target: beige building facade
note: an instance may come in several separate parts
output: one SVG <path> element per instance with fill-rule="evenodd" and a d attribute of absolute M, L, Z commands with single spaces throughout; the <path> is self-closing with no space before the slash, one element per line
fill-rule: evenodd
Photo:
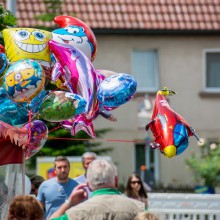
<path fill-rule="evenodd" d="M 172 109 L 183 117 L 196 131 L 200 138 L 215 139 L 220 137 L 220 121 L 219 117 L 220 97 L 217 93 L 208 91 L 204 88 L 205 76 L 205 53 L 208 51 L 216 51 L 220 52 L 220 36 L 210 36 L 188 35 L 184 36 L 172 35 L 156 36 L 145 35 L 139 36 L 135 35 L 123 36 L 109 36 L 97 35 L 98 50 L 94 65 L 96 69 L 103 69 L 132 74 L 132 50 L 156 50 L 158 55 L 158 64 L 159 88 L 166 86 L 170 89 L 174 90 L 177 94 L 169 98 L 169 102 Z M 151 131 L 146 132 L 143 128 L 139 129 L 138 117 L 137 116 L 139 98 L 147 94 L 153 94 L 147 91 L 145 92 L 137 92 L 133 99 L 112 112 L 117 118 L 118 122 L 111 122 L 99 116 L 95 121 L 95 129 L 112 128 L 103 138 L 102 146 L 113 147 L 113 151 L 109 153 L 119 168 L 119 174 L 121 183 L 125 183 L 128 177 L 135 169 L 136 160 L 135 155 L 135 150 L 136 140 L 145 140 L 148 135 L 151 135 Z M 191 153 L 199 151 L 196 138 L 191 136 L 188 148 L 181 154 L 173 158 L 169 159 L 163 156 L 158 149 L 149 151 L 155 151 L 157 167 L 155 175 L 156 181 L 165 184 L 193 184 L 194 178 L 191 172 L 185 163 L 185 160 Z M 145 76 L 143 74 L 143 81 Z"/>
<path fill-rule="evenodd" d="M 94 122 L 95 130 L 109 128 L 113 129 L 101 138 L 101 147 L 113 147 L 112 151 L 108 153 L 117 165 L 119 170 L 120 183 L 125 184 L 129 175 L 144 164 L 151 170 L 156 181 L 165 184 L 193 184 L 194 177 L 185 163 L 185 159 L 195 152 L 200 152 L 195 137 L 190 137 L 188 147 L 182 154 L 170 159 L 164 157 L 158 149 L 153 150 L 145 146 L 145 142 L 152 138 L 150 131 L 146 132 L 143 126 L 149 122 L 149 117 L 152 106 L 150 106 L 147 113 L 148 117 L 138 118 L 138 113 L 140 105 L 140 100 L 145 100 L 149 95 L 151 102 L 155 97 L 157 90 L 165 86 L 174 91 L 178 94 L 168 98 L 171 108 L 182 116 L 196 131 L 199 137 L 212 140 L 218 139 L 220 135 L 219 111 L 220 105 L 220 18 L 219 14 L 220 8 L 220 2 L 215 0 L 205 1 L 191 1 L 187 0 L 177 1 L 170 0 L 164 1 L 159 0 L 149 1 L 95 1 L 80 0 L 70 1 L 62 0 L 58 8 L 61 14 L 74 16 L 88 24 L 94 32 L 97 40 L 97 54 L 93 64 L 96 69 L 102 69 L 131 74 L 138 81 L 137 93 L 132 100 L 111 112 L 117 117 L 118 122 L 111 122 L 99 116 Z M 44 22 L 36 18 L 36 15 L 49 14 L 50 2 L 46 3 L 41 0 L 36 0 L 32 2 L 28 0 L 19 0 L 7 5 L 8 9 L 16 13 L 18 27 L 37 27 L 41 26 L 53 28 L 55 24 L 51 21 Z M 9 3 L 13 1 L 5 1 Z"/>

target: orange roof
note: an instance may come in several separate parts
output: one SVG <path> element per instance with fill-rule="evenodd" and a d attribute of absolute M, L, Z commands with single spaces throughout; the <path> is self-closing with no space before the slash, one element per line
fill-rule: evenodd
<path fill-rule="evenodd" d="M 92 29 L 120 29 L 124 30 L 128 29 L 132 30 L 174 30 L 179 31 L 183 30 L 216 31 L 220 30 L 220 0 L 62 0 L 59 14 L 74 16 L 88 24 Z M 17 26 L 22 27 L 28 27 L 41 26 L 54 27 L 54 22 L 44 22 L 36 19 L 35 16 L 47 12 L 46 7 L 42 0 L 17 0 Z"/>

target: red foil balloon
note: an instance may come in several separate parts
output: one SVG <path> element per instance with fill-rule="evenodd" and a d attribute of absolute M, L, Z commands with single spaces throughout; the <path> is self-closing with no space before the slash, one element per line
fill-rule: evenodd
<path fill-rule="evenodd" d="M 195 132 L 193 128 L 189 126 L 187 122 L 178 114 L 171 109 L 165 97 L 165 96 L 175 94 L 175 92 L 168 90 L 165 86 L 164 90 L 159 90 L 156 97 L 152 117 L 152 121 L 146 126 L 146 130 L 150 129 L 152 132 L 155 139 L 155 143 L 151 143 L 152 148 L 159 148 L 162 154 L 163 153 L 166 157 L 170 158 L 176 155 L 180 154 L 187 148 L 189 144 L 188 137 L 194 135 L 199 141 L 199 139 Z"/>

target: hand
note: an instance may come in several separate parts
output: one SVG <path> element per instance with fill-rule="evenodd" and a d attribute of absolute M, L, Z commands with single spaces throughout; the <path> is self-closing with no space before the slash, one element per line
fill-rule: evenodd
<path fill-rule="evenodd" d="M 88 198 L 87 192 L 85 188 L 86 186 L 87 188 L 87 184 L 80 184 L 76 186 L 71 193 L 68 199 L 68 203 L 66 202 L 57 210 L 49 217 L 49 220 L 54 219 L 52 218 L 57 218 L 63 215 L 66 211 L 67 210 L 72 206 L 76 205 L 83 201 L 83 200 Z M 69 203 L 71 204 L 68 204 Z"/>
<path fill-rule="evenodd" d="M 88 196 L 86 189 L 84 188 L 87 187 L 87 184 L 80 184 L 76 186 L 71 193 L 68 199 L 69 201 L 72 205 L 76 205 L 89 197 Z"/>

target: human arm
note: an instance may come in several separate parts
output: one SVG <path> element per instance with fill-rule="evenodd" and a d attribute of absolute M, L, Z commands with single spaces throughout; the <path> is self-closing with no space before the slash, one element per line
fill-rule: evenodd
<path fill-rule="evenodd" d="M 45 210 L 45 197 L 43 192 L 44 190 L 43 183 L 42 186 L 39 187 L 37 197 L 36 196 L 37 199 L 40 203 L 43 209 Z"/>
<path fill-rule="evenodd" d="M 49 220 L 62 216 L 67 210 L 73 206 L 77 205 L 85 199 L 87 199 L 87 191 L 83 188 L 87 186 L 86 184 L 79 184 L 74 188 L 69 197 L 62 206 L 49 217 Z"/>
<path fill-rule="evenodd" d="M 44 203 L 39 201 L 43 209 L 44 211 L 45 209 Z"/>

